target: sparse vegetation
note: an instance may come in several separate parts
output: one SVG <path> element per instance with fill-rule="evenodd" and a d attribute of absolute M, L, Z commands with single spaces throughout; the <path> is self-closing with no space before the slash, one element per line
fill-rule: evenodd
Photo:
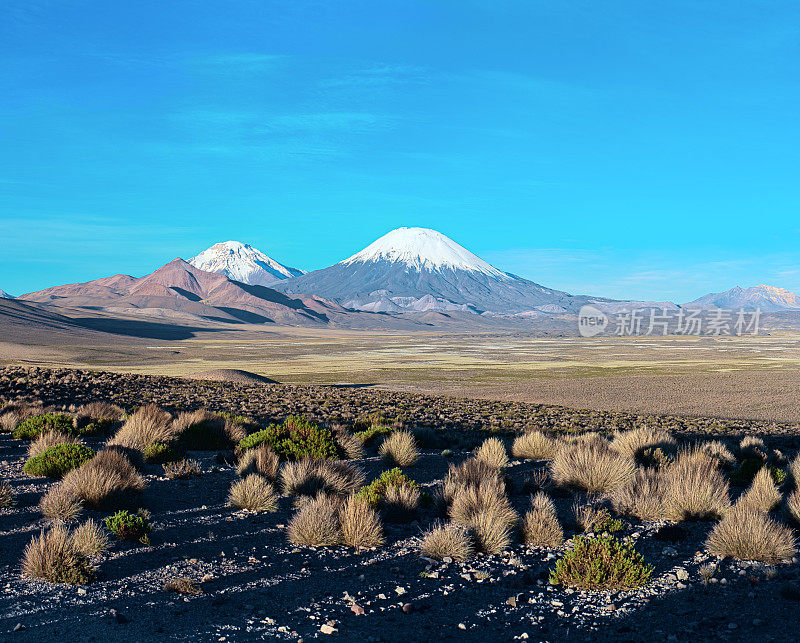
<path fill-rule="evenodd" d="M 645 521 L 656 521 L 664 518 L 666 510 L 665 496 L 666 492 L 666 483 L 664 473 L 650 468 L 645 469 L 639 468 L 630 482 L 616 490 L 610 498 L 614 511 L 621 515 L 632 516 Z"/>
<path fill-rule="evenodd" d="M 379 449 L 379 454 L 389 463 L 402 468 L 411 466 L 415 464 L 419 458 L 419 451 L 416 444 L 416 441 L 412 433 L 402 430 L 398 430 L 393 432 L 384 439 Z"/>
<path fill-rule="evenodd" d="M 92 459 L 95 454 L 93 450 L 81 444 L 68 442 L 51 446 L 41 453 L 29 459 L 23 467 L 23 471 L 30 476 L 55 478 L 60 479 L 67 473 Z"/>
<path fill-rule="evenodd" d="M 257 474 L 251 474 L 231 485 L 229 493 L 229 503 L 238 508 L 256 512 L 275 512 L 278 507 L 278 496 L 273 486 L 268 480 Z"/>
<path fill-rule="evenodd" d="M 172 416 L 167 412 L 154 405 L 147 405 L 140 408 L 129 417 L 115 435 L 106 443 L 106 447 L 118 447 L 143 452 L 150 445 L 156 443 L 171 444 L 176 440 L 179 428 L 173 425 Z"/>
<path fill-rule="evenodd" d="M 111 450 L 103 450 L 86 463 L 66 474 L 61 483 L 66 492 L 82 500 L 93 508 L 99 508 L 127 503 L 145 488 L 145 482 L 130 462 L 122 453 Z"/>
<path fill-rule="evenodd" d="M 729 486 L 723 475 L 718 469 L 714 460 L 701 450 L 691 449 L 680 453 L 675 463 L 670 466 L 665 474 L 665 517 L 674 521 L 716 519 L 725 514 L 730 507 Z"/>
<path fill-rule="evenodd" d="M 0 481 L 0 508 L 5 508 L 14 506 L 15 502 L 15 495 L 13 489 L 10 484 L 4 481 Z"/>
<path fill-rule="evenodd" d="M 116 405 L 104 402 L 93 402 L 82 406 L 77 410 L 73 419 L 73 423 L 76 430 L 82 435 L 96 435 L 103 434 L 107 432 L 124 417 L 124 410 Z"/>
<path fill-rule="evenodd" d="M 98 524 L 93 519 L 88 519 L 83 523 L 74 528 L 72 535 L 72 540 L 76 549 L 85 556 L 89 558 L 98 556 L 106 551 L 108 547 L 108 538 Z"/>
<path fill-rule="evenodd" d="M 63 483 L 50 488 L 44 495 L 39 502 L 39 509 L 46 518 L 68 522 L 75 520 L 83 512 L 83 504 L 80 497 L 70 489 L 64 487 Z"/>
<path fill-rule="evenodd" d="M 164 583 L 164 591 L 173 592 L 182 595 L 192 596 L 193 595 L 199 595 L 201 592 L 200 586 L 190 578 L 181 576 L 169 579 Z"/>
<path fill-rule="evenodd" d="M 52 446 L 69 443 L 79 443 L 79 438 L 59 431 L 50 430 L 40 434 L 36 439 L 31 442 L 28 448 L 28 457 L 32 458 L 42 453 Z"/>
<path fill-rule="evenodd" d="M 255 473 L 274 481 L 277 477 L 280 464 L 279 456 L 266 444 L 262 444 L 258 446 L 247 450 L 242 455 L 237 465 L 237 474 L 241 477 L 245 477 L 250 474 Z"/>
<path fill-rule="evenodd" d="M 557 563 L 550 575 L 550 583 L 588 590 L 617 590 L 635 588 L 646 584 L 649 580 L 653 570 L 652 566 L 645 563 L 642 557 L 633 547 L 609 535 L 600 536 L 578 536 L 574 539 L 572 547 Z"/>
<path fill-rule="evenodd" d="M 737 505 L 745 506 L 758 511 L 768 512 L 775 508 L 780 502 L 783 497 L 774 482 L 770 470 L 766 467 L 762 467 L 755 476 L 751 485 L 743 495 L 737 500 Z"/>
<path fill-rule="evenodd" d="M 181 445 L 187 450 L 220 450 L 230 448 L 237 442 L 246 436 L 244 430 L 240 429 L 241 433 L 235 442 L 227 429 L 229 424 L 224 416 L 202 410 L 179 414 L 173 421 L 173 428 Z M 230 423 L 230 428 L 239 426 L 234 423 Z"/>
<path fill-rule="evenodd" d="M 363 471 L 345 462 L 336 461 L 314 460 L 306 458 L 298 461 L 285 463 L 280 470 L 280 478 L 283 490 L 286 495 L 297 496 L 314 496 L 321 492 L 340 495 L 348 495 L 355 492 L 363 485 L 365 478 Z"/>
<path fill-rule="evenodd" d="M 677 443 L 673 436 L 665 430 L 644 427 L 622 432 L 616 432 L 610 444 L 611 448 L 628 457 L 633 459 L 646 466 L 662 466 L 671 460 L 677 448 Z"/>
<path fill-rule="evenodd" d="M 518 521 L 518 517 L 507 498 L 503 487 L 495 481 L 490 479 L 477 486 L 461 488 L 454 496 L 450 510 L 450 516 L 453 521 L 472 530 L 478 549 L 484 553 L 493 554 L 501 552 L 510 545 L 513 528 Z"/>
<path fill-rule="evenodd" d="M 576 522 L 581 529 L 585 532 L 593 532 L 597 533 L 610 532 L 615 532 L 621 530 L 623 526 L 620 520 L 612 518 L 608 510 L 604 507 L 593 504 L 587 504 L 577 503 L 573 505 L 573 511 Z"/>
<path fill-rule="evenodd" d="M 379 507 L 389 487 L 418 489 L 418 484 L 402 472 L 398 467 L 385 471 L 368 485 L 363 487 L 359 490 L 357 495 L 366 499 L 370 506 L 374 508 Z"/>

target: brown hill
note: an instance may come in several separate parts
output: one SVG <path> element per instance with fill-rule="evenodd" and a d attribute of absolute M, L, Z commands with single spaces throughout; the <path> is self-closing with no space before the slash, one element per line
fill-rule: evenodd
<path fill-rule="evenodd" d="M 178 258 L 146 276 L 137 278 L 126 275 L 117 275 L 84 283 L 57 286 L 20 296 L 24 300 L 74 308 L 106 309 L 117 312 L 173 311 L 223 321 L 241 321 L 255 323 L 276 323 L 296 325 L 309 325 L 326 324 L 328 320 L 324 304 L 316 298 L 295 299 L 264 286 L 252 286 L 230 280 L 224 275 L 202 271 Z M 339 308 L 331 303 L 331 310 Z"/>

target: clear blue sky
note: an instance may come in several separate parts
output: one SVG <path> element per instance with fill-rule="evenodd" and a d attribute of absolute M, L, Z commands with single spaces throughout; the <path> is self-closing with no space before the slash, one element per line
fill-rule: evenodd
<path fill-rule="evenodd" d="M 391 228 L 410 224 L 438 229 L 499 267 L 552 287 L 605 296 L 685 301 L 714 290 L 766 282 L 800 291 L 800 5 L 793 1 L 458 1 L 324 2 L 254 0 L 188 1 L 2 0 L 0 18 L 0 288 L 15 293 L 122 272 L 141 276 L 177 256 L 187 258 L 217 241 L 235 239 L 251 243 L 282 262 L 306 269 L 322 268 L 352 254 Z"/>

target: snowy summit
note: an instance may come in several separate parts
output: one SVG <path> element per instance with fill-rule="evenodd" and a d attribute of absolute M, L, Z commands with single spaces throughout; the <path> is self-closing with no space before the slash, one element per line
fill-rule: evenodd
<path fill-rule="evenodd" d="M 251 285 L 270 286 L 283 280 L 304 274 L 305 271 L 283 265 L 252 246 L 236 241 L 229 241 L 221 243 L 217 243 L 189 260 L 190 265 L 204 271 L 223 274 L 232 280 Z"/>
<path fill-rule="evenodd" d="M 393 263 L 401 263 L 418 271 L 424 270 L 439 271 L 446 269 L 476 272 L 499 279 L 512 279 L 509 275 L 497 269 L 448 237 L 435 230 L 416 227 L 401 227 L 387 233 L 359 252 L 340 263 L 346 265 L 362 263 L 387 261 Z"/>

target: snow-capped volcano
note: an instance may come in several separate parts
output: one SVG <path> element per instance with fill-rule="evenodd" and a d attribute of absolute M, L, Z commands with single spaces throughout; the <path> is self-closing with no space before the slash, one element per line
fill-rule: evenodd
<path fill-rule="evenodd" d="M 1 289 L 0 290 L 0 299 L 14 299 L 14 297 Z"/>
<path fill-rule="evenodd" d="M 252 246 L 236 241 L 228 241 L 221 243 L 217 243 L 189 260 L 190 264 L 200 270 L 222 274 L 233 280 L 252 285 L 270 286 L 285 279 L 305 274 L 305 271 L 283 265 Z"/>
<path fill-rule="evenodd" d="M 339 263 L 346 265 L 361 263 L 386 261 L 403 264 L 418 271 L 427 270 L 460 270 L 480 273 L 498 279 L 513 279 L 438 231 L 416 227 L 401 227 L 384 235 L 358 253 Z"/>
<path fill-rule="evenodd" d="M 773 312 L 783 310 L 795 310 L 800 309 L 800 297 L 791 291 L 778 287 L 766 285 L 758 285 L 747 288 L 735 287 L 727 291 L 716 293 L 711 293 L 683 305 L 686 308 L 697 308 L 704 309 L 717 308 L 733 310 L 744 309 L 752 310 L 758 308 L 765 312 Z"/>
<path fill-rule="evenodd" d="M 578 298 L 561 291 L 553 290 L 497 269 L 448 237 L 434 230 L 422 228 L 399 228 L 384 235 L 358 253 L 330 267 L 287 280 L 271 287 L 290 294 L 312 293 L 335 301 L 348 308 L 375 312 L 432 311 L 512 314 L 533 311 L 553 313 L 577 310 L 588 298 Z"/>

